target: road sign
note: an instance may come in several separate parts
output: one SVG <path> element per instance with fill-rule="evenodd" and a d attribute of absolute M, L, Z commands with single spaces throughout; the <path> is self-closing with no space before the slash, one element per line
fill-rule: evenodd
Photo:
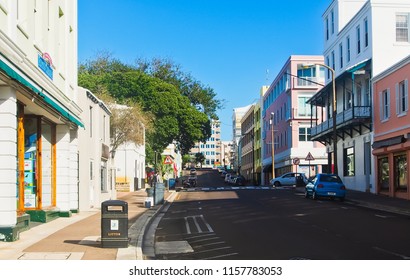
<path fill-rule="evenodd" d="M 165 159 L 164 160 L 164 164 L 172 164 L 173 162 L 172 158 L 170 157 L 172 156 L 167 155 Z"/>
<path fill-rule="evenodd" d="M 315 160 L 311 153 L 309 152 L 305 159 L 306 161 L 310 161 Z"/>
<path fill-rule="evenodd" d="M 300 161 L 300 159 L 296 157 L 296 158 L 293 159 L 293 164 L 298 165 L 299 165 Z"/>

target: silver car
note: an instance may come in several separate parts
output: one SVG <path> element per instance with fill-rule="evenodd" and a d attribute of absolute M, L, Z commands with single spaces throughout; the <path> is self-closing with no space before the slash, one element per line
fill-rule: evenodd
<path fill-rule="evenodd" d="M 283 186 L 296 186 L 298 182 L 300 182 L 304 186 L 307 184 L 308 180 L 304 173 L 293 172 L 289 172 L 277 177 L 270 180 L 270 185 L 272 185 L 276 187 Z M 296 181 L 299 180 L 301 180 L 300 181 Z"/>

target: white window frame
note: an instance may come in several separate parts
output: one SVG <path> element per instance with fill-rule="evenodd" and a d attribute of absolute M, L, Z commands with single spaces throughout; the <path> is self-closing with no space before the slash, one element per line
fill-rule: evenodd
<path fill-rule="evenodd" d="M 396 101 L 396 113 L 398 116 L 402 116 L 407 114 L 408 108 L 408 79 L 401 81 L 395 85 Z"/>
<path fill-rule="evenodd" d="M 368 24 L 368 20 L 366 17 L 364 20 L 364 48 L 368 47 L 369 41 L 369 32 L 368 28 L 369 28 Z"/>
<path fill-rule="evenodd" d="M 390 90 L 389 88 L 379 92 L 380 112 L 380 120 L 383 121 L 387 121 L 390 117 Z"/>
<path fill-rule="evenodd" d="M 397 13 L 395 18 L 396 26 L 396 42 L 401 43 L 410 43 L 410 13 Z M 403 16 L 406 17 L 407 21 L 407 26 L 398 26 L 398 22 L 397 20 L 399 16 Z M 398 40 L 398 33 L 399 29 L 403 29 L 403 35 L 405 35 L 406 33 L 405 31 L 407 30 L 407 36 L 407 40 Z"/>

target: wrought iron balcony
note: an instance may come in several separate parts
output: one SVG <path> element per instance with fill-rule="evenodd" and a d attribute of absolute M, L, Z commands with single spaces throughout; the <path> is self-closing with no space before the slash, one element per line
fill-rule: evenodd
<path fill-rule="evenodd" d="M 356 106 L 346 110 L 337 114 L 336 117 L 336 127 L 338 132 L 338 136 L 343 138 L 343 133 L 348 133 L 346 134 L 351 135 L 351 129 L 361 133 L 362 126 L 370 130 L 371 128 L 371 113 L 371 106 Z M 311 139 L 315 141 L 322 141 L 327 142 L 326 139 L 330 137 L 332 133 L 333 127 L 333 118 L 331 118 L 311 128 Z"/>

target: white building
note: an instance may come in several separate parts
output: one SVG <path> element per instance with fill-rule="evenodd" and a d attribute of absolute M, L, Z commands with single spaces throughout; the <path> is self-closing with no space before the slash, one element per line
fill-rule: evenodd
<path fill-rule="evenodd" d="M 323 115 L 323 122 L 313 124 L 311 135 L 312 139 L 326 144 L 327 151 L 331 160 L 336 146 L 336 163 L 337 171 L 349 189 L 375 192 L 374 183 L 374 163 L 371 154 L 371 144 L 373 140 L 372 125 L 372 116 L 373 108 L 372 101 L 375 97 L 371 91 L 371 79 L 385 69 L 410 54 L 410 36 L 409 32 L 410 10 L 410 2 L 406 0 L 389 1 L 385 0 L 358 0 L 354 1 L 340 0 L 333 0 L 323 15 L 324 29 L 324 52 L 325 64 L 334 71 L 326 71 L 326 86 L 315 95 L 309 102 L 315 107 L 316 114 Z M 333 103 L 332 77 L 335 78 L 336 110 L 333 110 Z M 336 115 L 335 125 L 333 121 L 333 111 Z"/>
<path fill-rule="evenodd" d="M 91 208 L 100 208 L 102 202 L 111 199 L 116 199 L 116 194 L 114 180 L 115 174 L 112 165 L 112 154 L 110 154 L 110 119 L 111 113 L 107 106 L 92 93 L 84 88 L 79 87 L 78 90 L 79 103 L 82 109 L 81 119 L 84 121 L 85 129 L 80 129 L 78 134 L 79 142 L 79 211 L 88 210 Z"/>
<path fill-rule="evenodd" d="M 221 155 L 221 128 L 220 121 L 216 120 L 211 120 L 211 135 L 206 142 L 197 142 L 194 147 L 190 150 L 190 154 L 193 159 L 196 153 L 201 153 L 205 156 L 205 160 L 201 167 L 206 168 L 213 168 L 220 165 L 222 160 Z"/>
<path fill-rule="evenodd" d="M 84 127 L 80 117 L 81 111 L 77 104 L 77 1 L 57 0 L 53 1 L 39 0 L 35 1 L 3 0 L 0 3 L 0 183 L 0 239 L 10 241 L 17 240 L 20 231 L 28 228 L 30 219 L 43 222 L 61 216 L 70 216 L 73 211 L 78 211 L 78 127 Z"/>

